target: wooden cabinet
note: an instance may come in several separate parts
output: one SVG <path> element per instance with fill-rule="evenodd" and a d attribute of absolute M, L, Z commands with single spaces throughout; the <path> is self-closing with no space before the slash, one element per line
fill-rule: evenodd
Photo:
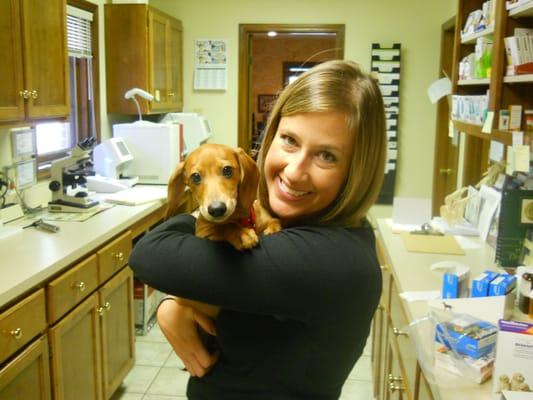
<path fill-rule="evenodd" d="M 391 264 L 386 251 L 379 237 L 376 244 L 378 257 L 381 266 L 383 282 L 383 290 L 379 305 L 373 321 L 372 330 L 372 369 L 374 384 L 374 397 L 379 400 L 434 400 L 417 361 L 416 350 L 408 335 L 407 328 L 409 320 L 399 295 L 397 286 L 392 273 Z"/>
<path fill-rule="evenodd" d="M 53 390 L 55 399 L 109 399 L 133 366 L 134 362 L 133 282 L 133 274 L 129 268 L 124 268 L 102 286 L 86 300 L 50 329 L 52 356 L 52 374 L 54 381 Z M 73 353 L 72 349 L 79 349 Z"/>
<path fill-rule="evenodd" d="M 104 398 L 108 399 L 119 386 L 134 364 L 134 339 L 133 300 L 133 273 L 129 268 L 125 268 L 102 287 L 99 291 L 99 306 L 98 310 L 101 314 L 102 371 L 103 381 Z"/>
<path fill-rule="evenodd" d="M 494 113 L 494 121 L 490 129 L 490 133 L 484 133 L 481 126 L 462 121 L 453 121 L 454 128 L 465 133 L 464 150 L 463 167 L 462 186 L 477 183 L 488 166 L 489 162 L 488 154 L 491 139 L 507 145 L 512 145 L 512 135 L 510 131 L 497 129 L 498 125 L 499 110 L 506 109 L 511 105 L 522 105 L 523 109 L 533 109 L 533 97 L 531 93 L 533 89 L 533 74 L 526 75 L 506 76 L 506 69 L 507 59 L 505 51 L 504 38 L 510 36 L 514 36 L 514 27 L 533 28 L 533 2 L 512 11 L 506 10 L 506 0 L 493 0 L 494 6 L 494 24 L 486 29 L 469 35 L 461 35 L 469 14 L 475 10 L 481 10 L 484 0 L 459 0 L 456 18 L 452 66 L 452 93 L 459 95 L 482 95 L 489 91 L 488 106 L 488 111 Z M 492 63 L 490 67 L 490 76 L 483 79 L 459 79 L 459 64 L 462 58 L 474 51 L 475 42 L 478 37 L 484 37 L 492 40 L 493 44 L 492 53 Z M 522 130 L 525 128 L 522 122 Z"/>
<path fill-rule="evenodd" d="M 58 117 L 69 116 L 69 94 L 68 61 L 66 41 L 66 0 L 49 0 L 45 2 L 38 0 L 5 0 L 0 3 L 0 49 L 0 69 L 2 73 L 2 85 L 0 85 L 0 122 L 30 120 Z"/>
<path fill-rule="evenodd" d="M 99 400 L 103 398 L 101 365 L 100 316 L 98 309 L 101 305 L 99 303 L 98 294 L 94 293 L 54 326 L 50 328 L 49 333 L 51 344 L 51 363 L 54 399 L 59 400 L 77 399 L 82 400 Z"/>
<path fill-rule="evenodd" d="M 107 99 L 108 113 L 136 114 L 137 110 L 133 101 L 124 99 L 124 93 L 128 90 L 136 87 L 146 90 L 155 96 L 153 101 L 138 99 L 143 114 L 154 114 L 173 111 L 181 111 L 183 103 L 182 66 L 182 25 L 180 21 L 145 4 L 105 4 Z"/>
<path fill-rule="evenodd" d="M 26 399 L 37 400 L 50 400 L 51 398 L 48 347 L 47 336 L 41 336 L 30 345 L 19 355 L 0 370 L 0 400 Z"/>

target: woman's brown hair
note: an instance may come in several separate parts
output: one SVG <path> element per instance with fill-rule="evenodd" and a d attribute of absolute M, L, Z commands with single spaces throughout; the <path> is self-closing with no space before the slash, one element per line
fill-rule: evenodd
<path fill-rule="evenodd" d="M 386 157 L 386 130 L 384 106 L 379 86 L 375 78 L 361 70 L 358 64 L 350 61 L 335 60 L 322 63 L 303 74 L 281 92 L 272 110 L 266 128 L 258 159 L 259 169 L 263 171 L 265 158 L 276 134 L 280 118 L 301 113 L 339 111 L 345 115 L 348 128 L 355 134 L 353 156 L 347 179 L 344 186 L 334 202 L 310 222 L 326 225 L 359 226 L 378 197 L 383 179 Z M 268 190 L 264 175 L 261 174 L 258 192 L 258 196 L 262 204 L 269 210 Z"/>

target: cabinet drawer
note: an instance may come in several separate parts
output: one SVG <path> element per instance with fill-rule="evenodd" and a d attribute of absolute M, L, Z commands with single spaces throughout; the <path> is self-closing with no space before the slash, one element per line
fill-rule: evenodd
<path fill-rule="evenodd" d="M 390 286 L 390 323 L 389 338 L 396 343 L 399 351 L 399 363 L 402 370 L 402 375 L 404 379 L 404 385 L 408 394 L 408 398 L 414 394 L 417 371 L 417 357 L 416 350 L 408 335 L 407 328 L 408 324 L 408 320 L 402 305 L 402 300 L 399 296 L 397 287 L 393 279 Z"/>
<path fill-rule="evenodd" d="M 45 300 L 44 289 L 40 289 L 4 312 L 0 316 L 0 363 L 5 360 L 39 334 L 44 331 L 46 327 L 45 304 Z"/>
<path fill-rule="evenodd" d="M 94 291 L 98 284 L 98 274 L 97 259 L 96 255 L 92 255 L 47 285 L 47 303 L 48 319 L 50 324 L 54 323 L 71 309 Z"/>
<path fill-rule="evenodd" d="M 97 252 L 99 272 L 99 282 L 102 283 L 105 281 L 121 268 L 126 265 L 132 248 L 132 243 L 131 230 L 121 235 Z"/>

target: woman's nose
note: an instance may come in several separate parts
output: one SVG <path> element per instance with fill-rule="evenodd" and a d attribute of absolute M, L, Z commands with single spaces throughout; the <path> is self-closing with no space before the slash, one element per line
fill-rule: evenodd
<path fill-rule="evenodd" d="M 292 181 L 301 181 L 307 179 L 308 175 L 308 171 L 309 167 L 307 157 L 302 153 L 297 153 L 287 157 L 287 163 L 284 169 L 284 174 L 286 178 Z"/>

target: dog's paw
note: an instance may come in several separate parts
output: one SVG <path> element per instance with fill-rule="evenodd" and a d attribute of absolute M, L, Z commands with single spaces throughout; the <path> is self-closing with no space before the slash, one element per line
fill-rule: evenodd
<path fill-rule="evenodd" d="M 270 221 L 269 222 L 266 227 L 261 234 L 266 235 L 272 234 L 282 230 L 282 228 L 280 220 L 275 218 Z"/>
<path fill-rule="evenodd" d="M 240 250 L 245 249 L 249 249 L 255 247 L 258 243 L 259 242 L 258 237 L 254 230 L 249 228 L 245 228 L 241 231 L 240 238 L 240 247 L 239 249 L 236 245 L 236 248 Z"/>

